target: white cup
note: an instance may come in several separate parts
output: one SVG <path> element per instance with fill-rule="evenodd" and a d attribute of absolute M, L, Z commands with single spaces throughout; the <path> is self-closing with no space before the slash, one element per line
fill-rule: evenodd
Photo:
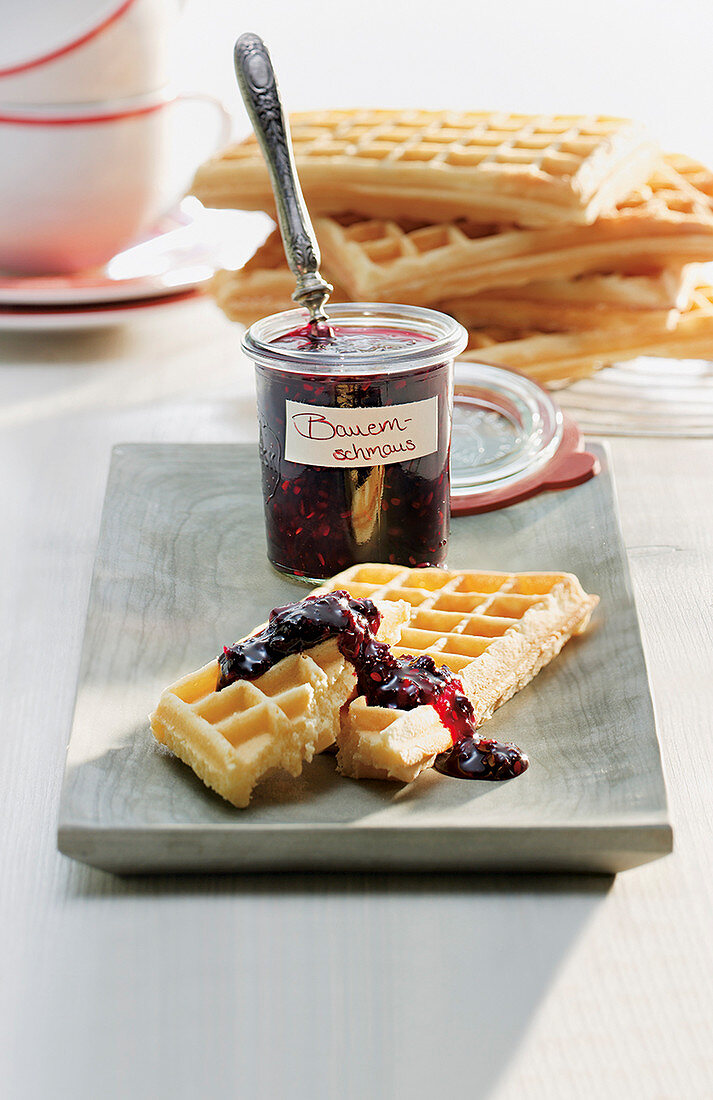
<path fill-rule="evenodd" d="M 42 17 L 38 20 L 37 5 L 16 0 L 0 0 L 0 17 L 4 31 L 0 39 L 0 105 L 89 103 L 105 99 L 129 98 L 158 90 L 169 81 L 170 58 L 173 34 L 184 0 L 48 0 L 42 6 Z"/>
<path fill-rule="evenodd" d="M 39 108 L 11 112 L 0 107 L 0 146 L 4 152 L 0 167 L 0 268 L 15 274 L 66 274 L 104 264 L 145 230 L 183 194 L 197 165 L 228 140 L 231 119 L 223 105 L 209 96 L 170 96 L 163 94 L 126 101 L 106 102 L 79 110 Z M 206 125 L 205 113 L 212 111 L 215 126 Z"/>

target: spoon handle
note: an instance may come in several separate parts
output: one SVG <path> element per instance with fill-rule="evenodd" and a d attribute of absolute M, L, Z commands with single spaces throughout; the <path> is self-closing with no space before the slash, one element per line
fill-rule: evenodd
<path fill-rule="evenodd" d="M 324 306 L 333 288 L 319 275 L 320 252 L 298 179 L 288 124 L 284 114 L 274 71 L 267 48 L 259 36 L 247 32 L 238 38 L 234 50 L 234 61 L 237 81 L 267 165 L 275 198 L 278 220 L 288 264 L 296 278 L 297 286 L 292 296 L 295 301 L 308 308 L 312 321 L 325 322 Z"/>

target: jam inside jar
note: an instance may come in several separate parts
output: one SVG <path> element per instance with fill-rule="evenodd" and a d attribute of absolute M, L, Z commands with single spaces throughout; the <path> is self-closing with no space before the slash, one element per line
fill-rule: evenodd
<path fill-rule="evenodd" d="M 466 342 L 465 330 L 449 316 L 417 307 L 348 304 L 330 307 L 329 329 L 310 330 L 304 310 L 294 310 L 258 321 L 246 332 L 242 347 L 255 362 L 262 476 L 268 557 L 279 571 L 313 580 L 328 577 L 358 562 L 379 561 L 414 567 L 444 564 L 447 552 L 450 508 L 450 451 L 453 361 Z"/>

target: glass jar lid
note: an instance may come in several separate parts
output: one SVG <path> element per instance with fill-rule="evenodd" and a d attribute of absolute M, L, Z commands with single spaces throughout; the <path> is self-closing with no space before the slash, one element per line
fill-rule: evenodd
<path fill-rule="evenodd" d="M 458 503 L 467 500 L 472 503 L 478 495 L 515 487 L 518 482 L 530 477 L 549 463 L 559 448 L 563 434 L 562 412 L 547 392 L 526 376 L 498 367 L 467 361 L 456 361 L 454 376 L 454 409 L 451 460 L 451 494 L 454 511 L 458 512 Z"/>
<path fill-rule="evenodd" d="M 297 373 L 365 375 L 406 373 L 430 367 L 452 359 L 463 350 L 467 342 L 467 331 L 451 317 L 438 311 L 412 306 L 389 304 L 339 303 L 329 305 L 329 325 L 338 337 L 334 340 L 310 340 L 307 330 L 308 314 L 306 310 L 296 309 L 266 317 L 251 325 L 243 336 L 242 348 L 251 359 L 260 365 Z M 302 339 L 285 339 L 297 333 Z"/>

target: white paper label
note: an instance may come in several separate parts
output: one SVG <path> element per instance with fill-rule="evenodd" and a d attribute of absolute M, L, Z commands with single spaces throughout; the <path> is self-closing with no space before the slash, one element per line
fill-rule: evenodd
<path fill-rule="evenodd" d="M 423 400 L 386 407 L 349 409 L 317 406 L 286 400 L 286 428 L 285 457 L 287 461 L 322 467 L 366 467 L 407 461 L 431 454 L 438 449 L 438 396 Z"/>

